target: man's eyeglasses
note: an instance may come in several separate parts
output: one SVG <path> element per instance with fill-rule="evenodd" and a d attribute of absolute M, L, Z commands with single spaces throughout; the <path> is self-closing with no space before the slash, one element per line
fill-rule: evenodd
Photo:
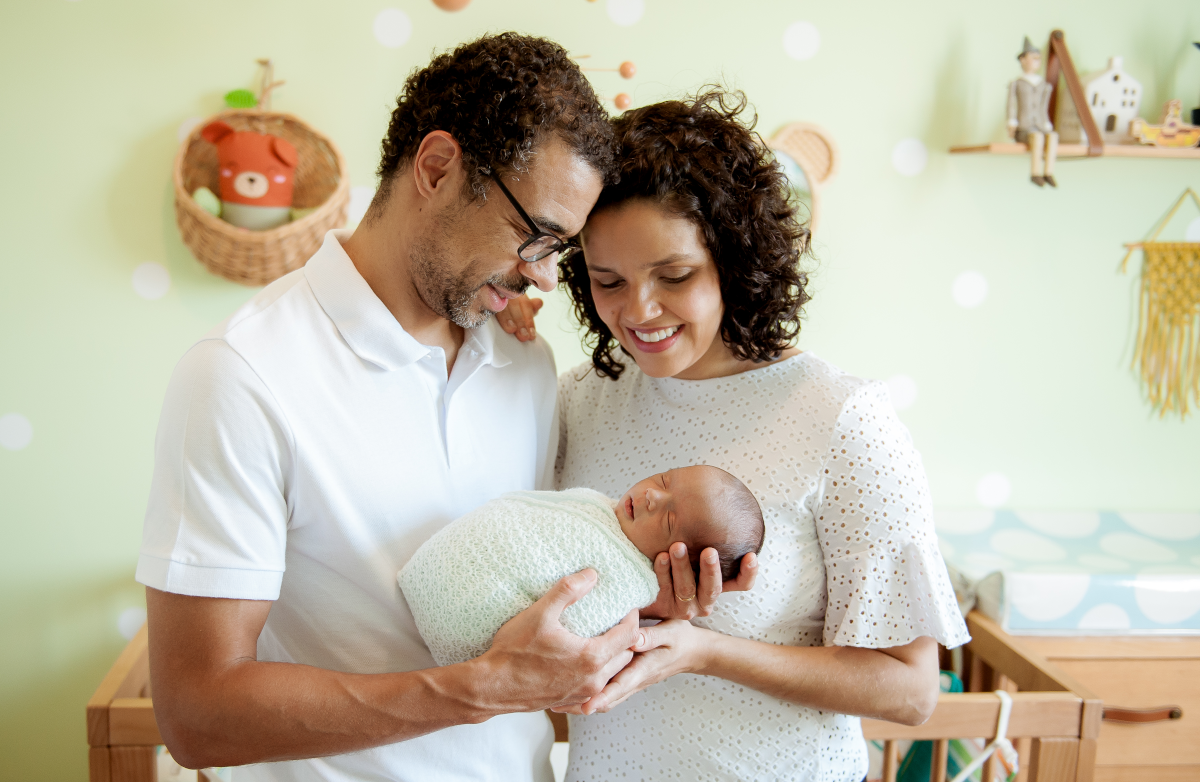
<path fill-rule="evenodd" d="M 525 262 L 534 263 L 556 253 L 560 253 L 560 260 L 565 259 L 580 248 L 577 244 L 564 241 L 552 234 L 542 230 L 531 218 L 501 180 L 495 174 L 489 174 L 527 225 L 531 235 L 518 247 L 517 254 Z"/>

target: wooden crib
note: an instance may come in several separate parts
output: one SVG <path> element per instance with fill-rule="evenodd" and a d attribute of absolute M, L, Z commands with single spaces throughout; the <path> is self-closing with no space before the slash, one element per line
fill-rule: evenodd
<path fill-rule="evenodd" d="M 910 727 L 877 720 L 863 720 L 864 736 L 884 743 L 884 782 L 894 782 L 899 762 L 896 742 L 904 740 L 934 740 L 932 782 L 945 782 L 949 740 L 959 738 L 994 737 L 1001 702 L 991 691 L 1001 689 L 1014 693 L 1008 733 L 1020 755 L 1019 782 L 1092 782 L 1102 711 L 1102 701 L 980 613 L 974 612 L 967 618 L 972 640 L 963 651 L 964 681 L 968 692 L 941 695 L 932 717 L 922 726 Z M 144 626 L 119 656 L 87 704 L 87 729 L 89 749 L 89 777 L 92 782 L 157 782 L 156 752 L 162 741 L 154 716 L 149 677 L 147 634 Z M 553 714 L 557 740 L 566 740 L 566 719 Z M 991 780 L 992 761 L 988 762 L 983 779 Z"/>

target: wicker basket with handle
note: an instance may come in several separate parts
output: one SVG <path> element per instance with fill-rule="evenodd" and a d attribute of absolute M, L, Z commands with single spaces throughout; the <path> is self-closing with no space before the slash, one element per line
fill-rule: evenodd
<path fill-rule="evenodd" d="M 182 144 L 174 165 L 175 213 L 183 240 L 195 257 L 213 273 L 245 285 L 264 285 L 303 265 L 319 247 L 327 230 L 345 225 L 349 200 L 349 183 L 344 159 L 334 143 L 291 115 L 253 109 L 225 111 L 197 126 Z M 219 193 L 219 173 L 216 147 L 201 137 L 202 128 L 214 119 L 221 119 L 239 131 L 247 130 L 279 136 L 294 144 L 298 154 L 293 201 L 294 209 L 316 209 L 302 218 L 270 230 L 252 231 L 232 225 L 202 209 L 190 194 L 202 186 Z"/>

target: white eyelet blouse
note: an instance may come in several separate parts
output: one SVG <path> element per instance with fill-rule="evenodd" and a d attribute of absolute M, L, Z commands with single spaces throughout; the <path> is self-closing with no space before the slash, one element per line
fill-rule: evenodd
<path fill-rule="evenodd" d="M 735 636 L 793 646 L 838 645 L 885 649 L 928 636 L 951 648 L 969 640 L 936 540 L 926 476 L 907 429 L 896 417 L 885 385 L 850 376 L 808 352 L 777 363 L 729 377 L 695 381 L 648 378 L 630 359 L 619 381 L 598 377 L 587 363 L 560 376 L 560 443 L 555 475 L 559 488 L 585 486 L 617 499 L 640 478 L 693 463 L 717 465 L 743 480 L 760 502 L 767 525 L 757 584 L 751 592 L 722 594 L 712 615 L 693 624 Z M 719 678 L 682 673 L 640 692 L 607 714 L 571 718 L 568 780 L 862 780 L 868 767 L 859 718 L 795 705 Z"/>

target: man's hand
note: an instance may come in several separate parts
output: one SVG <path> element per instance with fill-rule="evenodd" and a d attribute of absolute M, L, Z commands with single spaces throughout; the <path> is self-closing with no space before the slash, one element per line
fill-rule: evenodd
<path fill-rule="evenodd" d="M 748 591 L 753 587 L 758 570 L 757 555 L 750 553 L 744 555 L 737 579 L 726 584 L 722 583 L 718 554 L 714 548 L 705 548 L 700 554 L 700 582 L 698 587 L 685 543 L 677 542 L 670 547 L 670 552 L 660 552 L 655 559 L 654 568 L 661 589 L 655 602 L 641 611 L 642 618 L 672 619 L 690 620 L 697 616 L 710 616 L 721 592 Z"/>
<path fill-rule="evenodd" d="M 521 342 L 536 340 L 536 331 L 534 325 L 534 317 L 544 304 L 543 300 L 523 295 L 509 300 L 505 309 L 495 316 L 498 323 L 504 331 L 515 336 Z"/>
<path fill-rule="evenodd" d="M 478 680 L 487 691 L 483 696 L 491 708 L 501 712 L 524 712 L 582 704 L 601 692 L 610 679 L 628 664 L 634 655 L 630 649 L 638 640 L 637 611 L 632 611 L 615 627 L 597 638 L 583 639 L 562 628 L 560 617 L 564 609 L 580 599 L 593 588 L 597 580 L 595 571 L 587 569 L 561 580 L 535 604 L 512 619 L 498 631 L 490 651 L 466 665 L 476 666 Z"/>
<path fill-rule="evenodd" d="M 601 692 L 611 677 L 629 663 L 637 636 L 637 611 L 603 636 L 586 640 L 568 633 L 558 621 L 563 609 L 585 595 L 597 581 L 591 570 L 564 578 L 544 598 L 501 628 L 491 651 L 471 662 L 401 673 L 349 674 L 300 664 L 257 661 L 257 642 L 271 607 L 270 602 L 185 596 L 147 588 L 150 668 L 158 726 L 174 758 L 189 768 L 225 766 L 342 754 L 409 739 L 455 725 L 482 722 L 501 713 L 534 711 L 558 704 L 579 705 Z"/>

